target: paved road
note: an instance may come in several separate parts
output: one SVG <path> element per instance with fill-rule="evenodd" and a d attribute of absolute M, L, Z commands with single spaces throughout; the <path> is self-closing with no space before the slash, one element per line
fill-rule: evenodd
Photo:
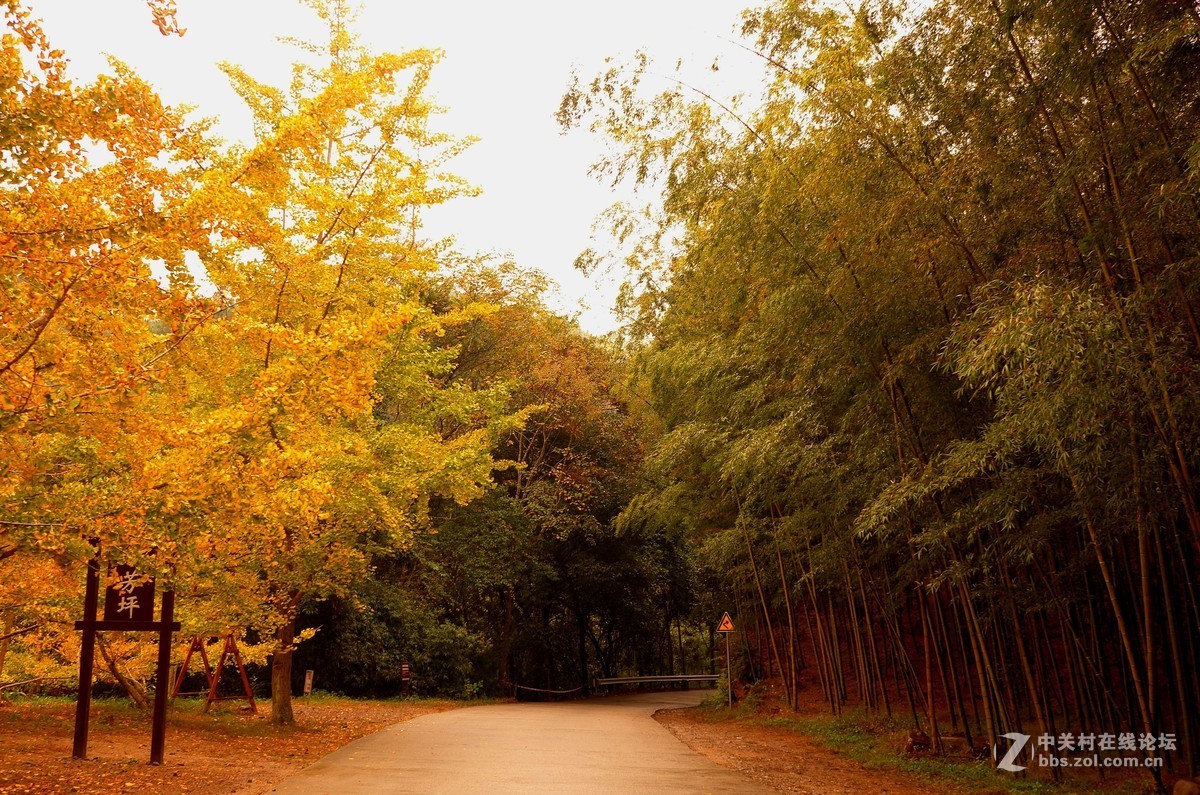
<path fill-rule="evenodd" d="M 656 694 L 625 695 L 570 702 L 481 706 L 422 716 L 355 741 L 277 785 L 271 792 L 281 795 L 382 795 L 396 793 L 593 793 L 736 793 L 750 795 L 772 792 L 690 750 L 651 717 L 656 710 L 695 705 L 705 694 L 695 690 Z"/>

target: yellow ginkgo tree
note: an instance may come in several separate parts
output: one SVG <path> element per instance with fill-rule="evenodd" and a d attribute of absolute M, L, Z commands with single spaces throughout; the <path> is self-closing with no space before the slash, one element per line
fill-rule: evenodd
<path fill-rule="evenodd" d="M 264 85 L 236 66 L 223 67 L 254 115 L 254 146 L 230 150 L 193 200 L 206 216 L 217 219 L 199 253 L 219 300 L 230 307 L 221 319 L 202 328 L 187 352 L 185 371 L 163 393 L 186 418 L 175 421 L 176 436 L 152 464 L 164 486 L 153 497 L 162 522 L 182 522 L 193 532 L 187 553 L 192 592 L 223 609 L 232 622 L 274 634 L 272 685 L 275 721 L 291 722 L 291 660 L 297 608 L 302 598 L 340 592 L 365 571 L 371 550 L 404 545 L 421 522 L 431 495 L 469 501 L 490 481 L 492 438 L 517 419 L 502 417 L 500 396 L 455 389 L 440 383 L 454 351 L 436 350 L 427 340 L 457 318 L 436 315 L 419 300 L 424 274 L 437 267 L 442 247 L 421 241 L 421 209 L 470 190 L 440 168 L 463 144 L 430 129 L 433 106 L 423 93 L 437 54 L 429 51 L 374 55 L 361 48 L 347 31 L 348 11 L 342 2 L 313 2 L 331 34 L 322 46 L 303 45 L 316 65 L 297 65 L 286 90 Z M 441 433 L 444 418 L 459 419 L 454 437 Z"/>
<path fill-rule="evenodd" d="M 202 123 L 189 122 L 182 110 L 165 106 L 149 85 L 116 60 L 109 73 L 83 85 L 69 79 L 65 55 L 51 46 L 37 20 L 19 0 L 0 3 L 4 29 L 0 45 L 0 376 L 0 628 L 36 626 L 69 638 L 70 624 L 50 592 L 71 582 L 93 550 L 87 540 L 98 538 L 105 553 L 143 555 L 153 548 L 139 496 L 157 485 L 144 479 L 145 453 L 161 447 L 169 416 L 162 413 L 161 384 L 196 330 L 219 314 L 221 299 L 202 296 L 187 275 L 183 253 L 205 243 L 211 222 L 202 206 L 194 202 L 201 175 L 212 166 L 217 149 Z M 47 638 L 22 635 L 21 642 L 39 644 Z M 163 525 L 156 530 L 168 537 L 175 527 Z"/>
<path fill-rule="evenodd" d="M 290 667 L 299 601 L 344 592 L 379 550 L 403 547 L 422 525 L 430 498 L 469 501 L 490 482 L 492 441 L 522 417 L 506 415 L 504 394 L 455 386 L 447 376 L 456 351 L 429 343 L 448 325 L 488 310 L 477 306 L 440 316 L 421 301 L 422 284 L 444 255 L 445 245 L 422 241 L 421 210 L 472 190 L 442 168 L 466 144 L 431 130 L 432 105 L 424 93 L 437 52 L 371 55 L 346 30 L 350 15 L 341 0 L 309 3 L 327 24 L 330 38 L 321 45 L 300 44 L 309 63 L 297 65 L 286 89 L 264 85 L 232 65 L 225 72 L 254 115 L 254 143 L 223 148 L 180 110 L 164 107 L 150 87 L 117 62 L 112 75 L 80 88 L 65 77 L 63 54 L 52 49 L 23 5 L 4 3 L 8 32 L 2 41 L 6 112 L 0 115 L 0 179 L 0 523 L 0 568 L 53 567 L 65 589 L 40 643 L 67 665 L 72 658 L 71 587 L 98 543 L 102 561 L 133 563 L 176 590 L 186 633 L 241 632 L 268 642 L 276 721 L 291 722 Z M 13 576 L 0 587 L 4 624 L 32 610 Z"/>

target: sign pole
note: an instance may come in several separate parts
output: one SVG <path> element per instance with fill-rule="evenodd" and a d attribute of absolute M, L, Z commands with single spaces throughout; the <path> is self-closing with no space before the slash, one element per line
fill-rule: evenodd
<path fill-rule="evenodd" d="M 150 764 L 162 765 L 165 739 L 167 701 L 170 675 L 171 638 L 173 621 L 174 590 L 165 590 L 162 596 L 161 613 L 161 628 L 159 632 L 159 641 L 154 708 L 152 723 L 152 730 Z"/>
<path fill-rule="evenodd" d="M 727 692 L 728 702 L 728 708 L 732 710 L 733 700 L 733 688 L 731 664 L 730 641 L 730 632 L 723 633 L 725 637 L 726 653 Z"/>
<path fill-rule="evenodd" d="M 730 642 L 730 634 L 736 630 L 733 622 L 729 613 L 725 611 L 717 627 L 717 631 L 725 637 L 726 656 L 727 698 L 728 707 L 732 710 L 733 700 L 733 687 Z"/>
<path fill-rule="evenodd" d="M 91 699 L 92 676 L 94 663 L 96 633 L 95 622 L 98 603 L 99 581 L 99 562 L 94 558 L 88 562 L 85 592 L 84 619 L 80 656 L 79 681 L 76 710 L 73 749 L 73 757 L 86 760 Z"/>

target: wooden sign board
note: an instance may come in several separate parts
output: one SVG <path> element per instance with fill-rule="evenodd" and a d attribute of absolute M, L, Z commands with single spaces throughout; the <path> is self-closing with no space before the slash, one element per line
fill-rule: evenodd
<path fill-rule="evenodd" d="M 159 637 L 154 705 L 152 720 L 150 757 L 151 764 L 162 765 L 165 744 L 166 712 L 170 673 L 170 645 L 172 633 L 181 627 L 174 619 L 174 591 L 166 589 L 162 596 L 161 620 L 154 620 L 154 579 L 138 575 L 132 567 L 121 565 L 115 567 L 117 582 L 105 589 L 104 614 L 99 621 L 100 564 L 94 557 L 88 564 L 85 589 L 83 619 L 75 623 L 75 628 L 82 631 L 79 661 L 79 678 L 73 746 L 73 757 L 86 760 L 87 752 L 93 668 L 97 634 L 102 631 L 141 631 L 157 633 Z"/>
<path fill-rule="evenodd" d="M 735 630 L 734 624 L 729 613 L 725 612 L 717 628 L 717 632 L 726 633 L 734 632 Z"/>
<path fill-rule="evenodd" d="M 155 583 L 153 577 L 143 577 L 131 566 L 119 564 L 115 567 L 117 582 L 105 589 L 104 614 L 103 621 L 153 621 L 155 602 Z"/>
<path fill-rule="evenodd" d="M 313 685 L 314 673 L 315 672 L 311 669 L 306 670 L 303 693 L 306 697 L 311 694 Z"/>

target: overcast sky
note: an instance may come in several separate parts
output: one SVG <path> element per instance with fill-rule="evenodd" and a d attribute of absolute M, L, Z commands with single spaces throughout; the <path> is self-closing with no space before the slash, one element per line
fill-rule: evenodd
<path fill-rule="evenodd" d="M 451 133 L 476 136 L 482 140 L 459 159 L 454 170 L 484 189 L 481 197 L 456 201 L 428 218 L 431 234 L 455 236 L 463 250 L 505 252 L 524 265 L 539 268 L 559 285 L 558 308 L 575 314 L 586 329 L 601 333 L 616 326 L 610 310 L 615 290 L 612 278 L 583 276 L 571 266 L 577 254 L 588 246 L 595 216 L 619 197 L 587 176 L 588 167 L 602 151 L 603 142 L 581 130 L 563 136 L 553 118 L 573 67 L 587 78 L 603 69 L 605 57 L 626 58 L 639 48 L 647 52 L 668 72 L 681 57 L 691 66 L 689 79 L 715 94 L 756 93 L 762 73 L 755 58 L 726 41 L 735 36 L 740 10 L 753 0 L 610 0 L 606 2 L 408 2 L 365 0 L 357 30 L 374 51 L 397 51 L 417 47 L 442 48 L 447 56 L 434 74 L 433 95 L 448 110 L 439 126 Z M 77 78 L 88 79 L 106 68 L 105 52 L 130 64 L 170 102 L 197 105 L 201 114 L 220 118 L 224 138 L 250 139 L 249 115 L 215 65 L 226 60 L 244 65 L 255 77 L 283 86 L 297 51 L 276 41 L 279 35 L 321 39 L 316 15 L 295 0 L 179 0 L 179 21 L 188 31 L 183 38 L 161 36 L 141 0 L 29 0 L 36 15 L 42 17 L 53 45 L 66 51 Z M 721 58 L 721 72 L 707 69 L 715 57 Z"/>

